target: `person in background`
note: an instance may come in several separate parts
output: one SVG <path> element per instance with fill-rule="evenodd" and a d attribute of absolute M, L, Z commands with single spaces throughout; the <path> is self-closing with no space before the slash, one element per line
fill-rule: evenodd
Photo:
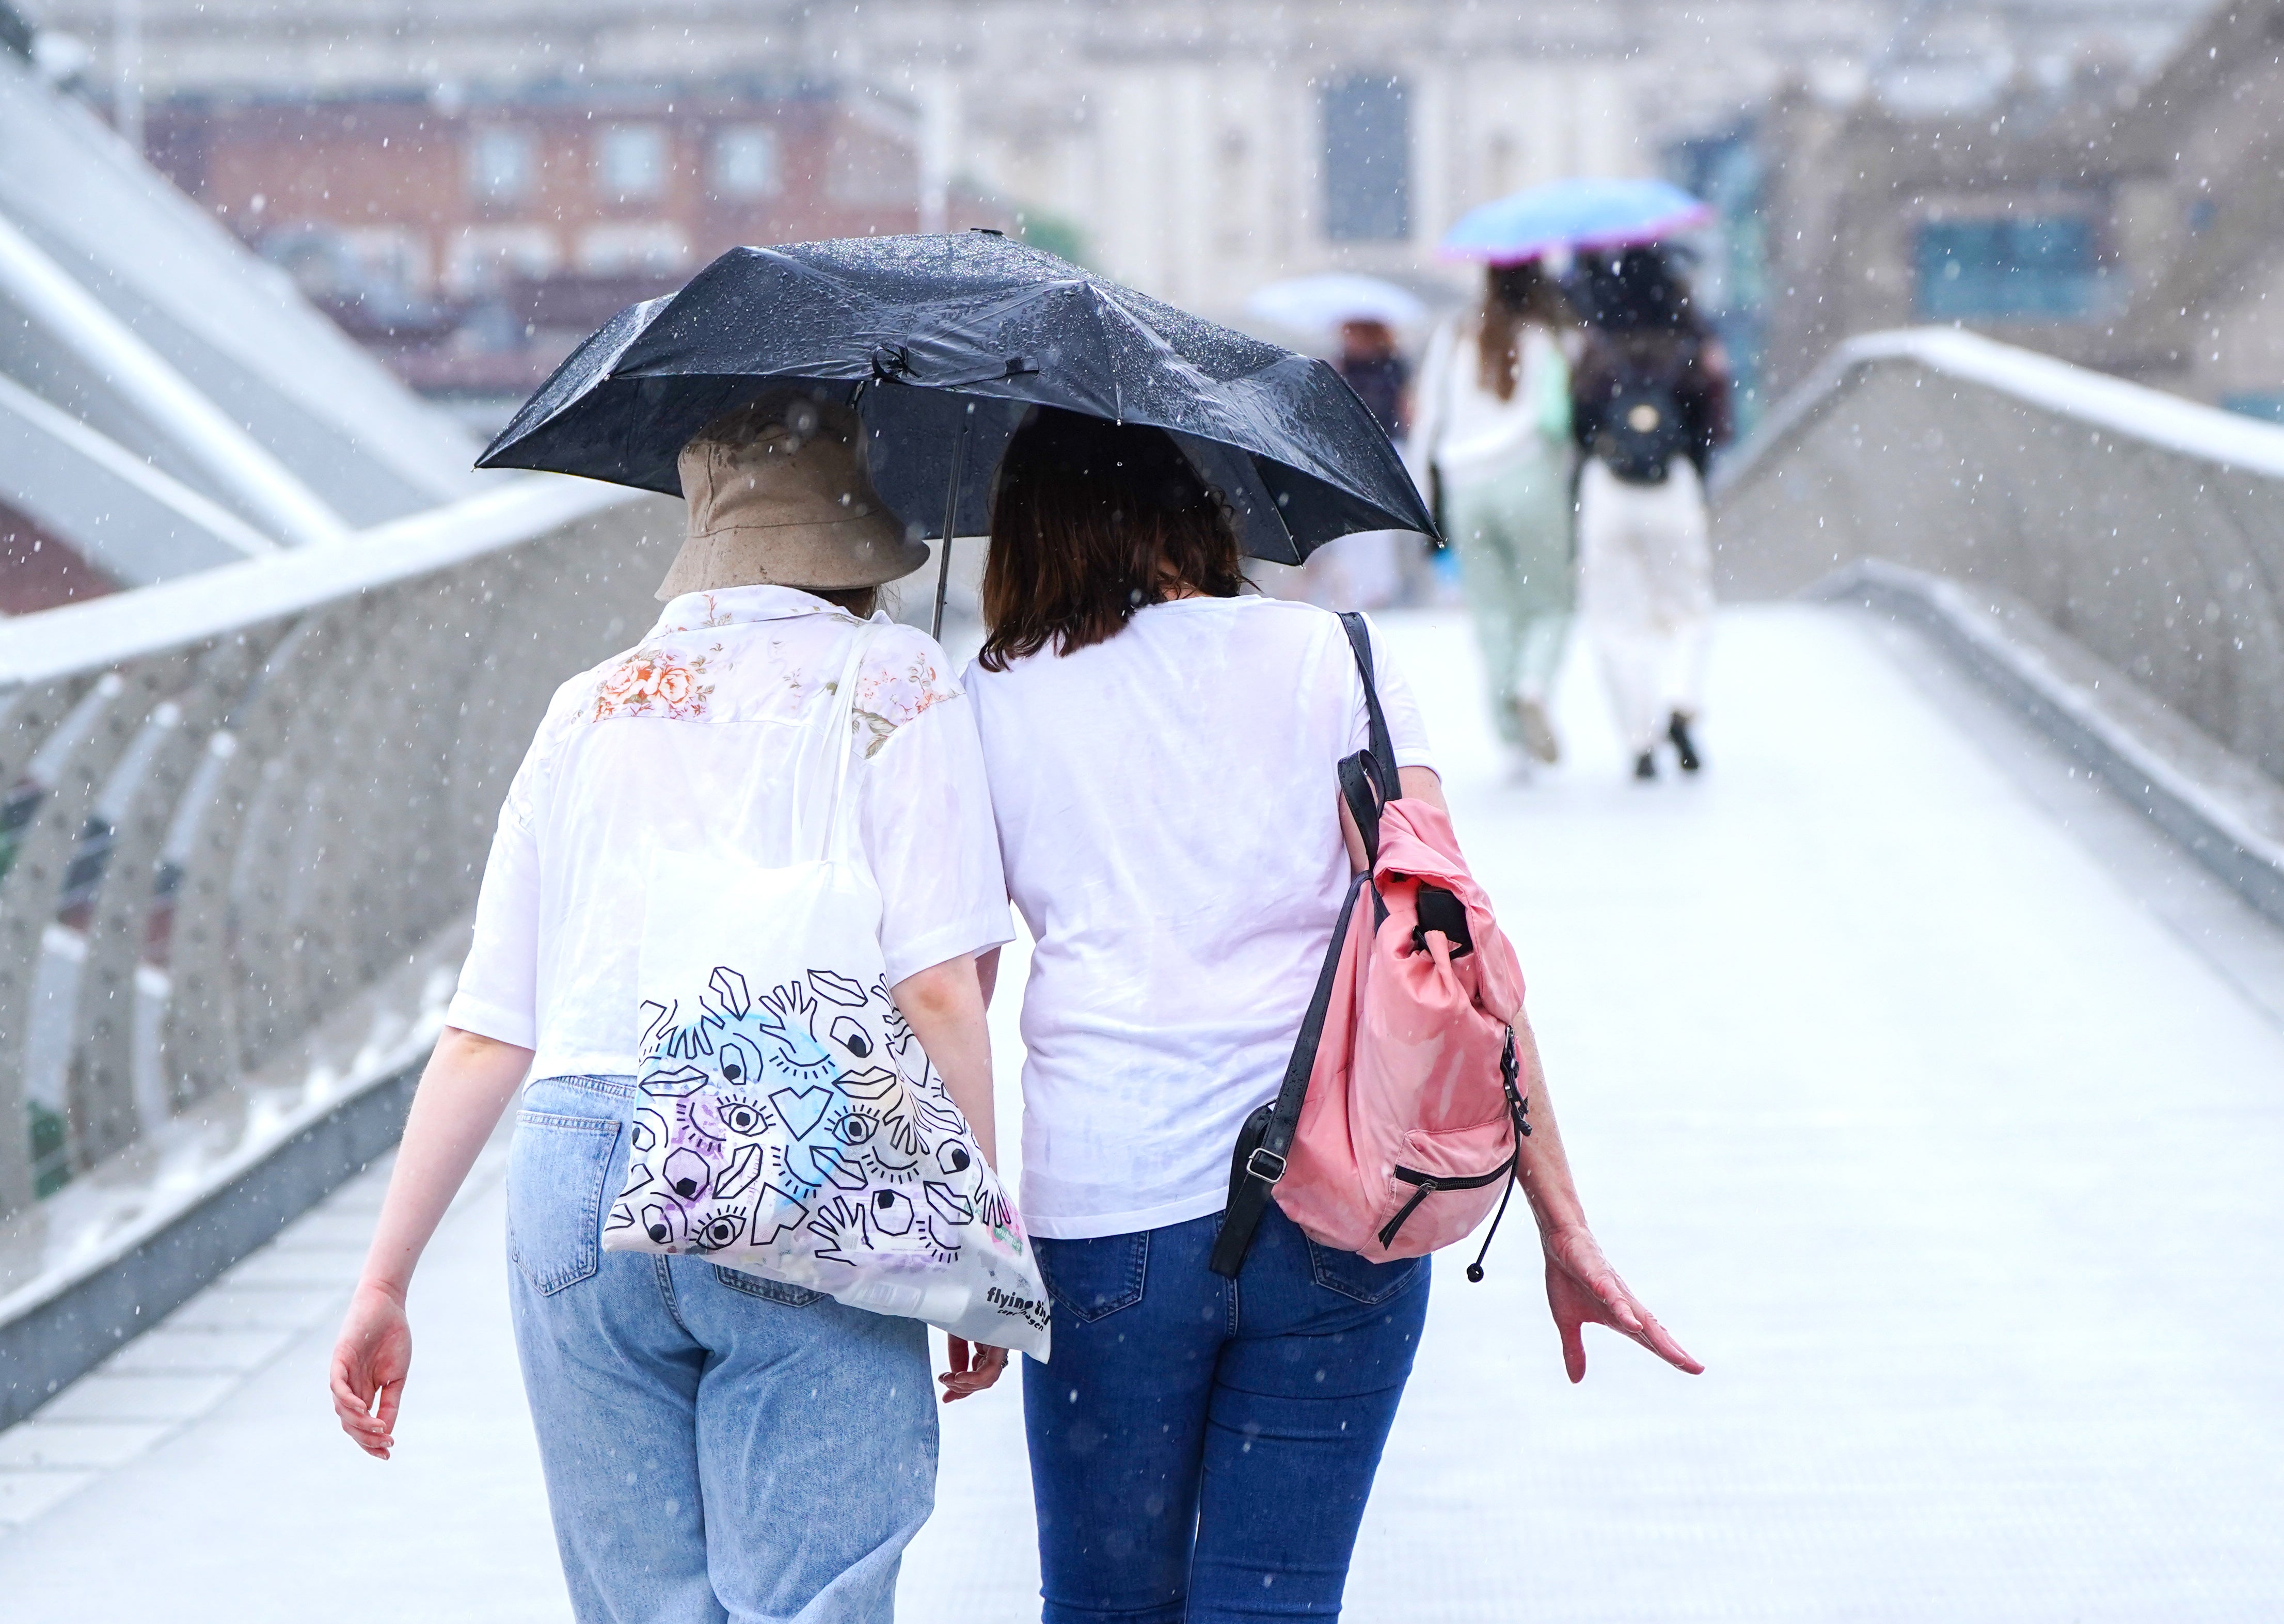
<path fill-rule="evenodd" d="M 1404 440 L 1410 414 L 1406 391 L 1410 379 L 1410 369 L 1400 354 L 1395 334 L 1385 320 L 1358 317 L 1341 322 L 1340 328 L 1340 355 L 1334 364 L 1393 441 Z"/>
<path fill-rule="evenodd" d="M 1380 608 L 1401 599 L 1406 590 L 1407 553 L 1415 558 L 1420 538 L 1405 531 L 1370 531 L 1349 535 L 1316 550 L 1303 567 L 1302 596 L 1318 605 L 1341 611 Z M 1409 366 L 1402 356 L 1395 332 L 1385 319 L 1356 316 L 1339 324 L 1339 353 L 1333 363 L 1392 441 L 1402 443 L 1409 417 Z"/>
<path fill-rule="evenodd" d="M 1558 760 L 1560 746 L 1547 708 L 1574 608 L 1569 370 L 1565 343 L 1576 326 L 1560 288 L 1540 262 L 1489 268 L 1481 311 L 1440 328 L 1422 363 L 1407 460 L 1459 558 L 1478 632 L 1496 727 L 1506 744 L 1544 763 Z"/>
<path fill-rule="evenodd" d="M 1730 432 L 1727 368 L 1719 343 L 1693 309 L 1687 285 L 1671 252 L 1651 246 L 1582 259 L 1572 288 L 1591 324 L 1573 390 L 1573 432 L 1589 458 L 1579 481 L 1580 604 L 1638 778 L 1656 778 L 1658 747 L 1670 743 L 1684 772 L 1697 772 L 1703 762 L 1695 735 L 1714 605 L 1705 480 L 1710 456 Z"/>

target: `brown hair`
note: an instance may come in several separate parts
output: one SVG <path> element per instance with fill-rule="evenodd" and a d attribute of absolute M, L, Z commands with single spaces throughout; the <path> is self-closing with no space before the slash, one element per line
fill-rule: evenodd
<path fill-rule="evenodd" d="M 1233 597 L 1247 582 L 1240 569 L 1238 537 L 1227 507 L 1202 481 L 1165 432 L 1043 407 L 1013 438 L 999 469 L 982 589 L 982 609 L 987 632 L 979 663 L 992 672 L 1049 647 L 1061 655 L 1114 637 L 1141 606 L 1165 601 L 1177 587 L 1208 597 Z"/>
<path fill-rule="evenodd" d="M 1504 401 L 1512 399 L 1521 374 L 1522 328 L 1533 324 L 1553 329 L 1570 324 L 1574 318 L 1560 285 L 1537 260 L 1514 265 L 1489 267 L 1480 320 L 1478 347 L 1481 385 Z"/>

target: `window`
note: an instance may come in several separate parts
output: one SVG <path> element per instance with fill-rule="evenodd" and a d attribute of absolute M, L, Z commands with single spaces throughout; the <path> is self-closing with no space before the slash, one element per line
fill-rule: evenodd
<path fill-rule="evenodd" d="M 614 277 L 656 277 L 675 276 L 686 270 L 692 257 L 689 244 L 680 227 L 669 222 L 623 222 L 591 227 L 579 238 L 575 257 L 576 268 L 585 275 Z"/>
<path fill-rule="evenodd" d="M 920 184 L 916 148 L 884 139 L 868 130 L 845 130 L 833 138 L 829 152 L 825 192 L 835 202 L 865 208 L 910 207 L 919 196 Z"/>
<path fill-rule="evenodd" d="M 1919 314 L 1934 319 L 2065 319 L 2087 316 L 2096 308 L 2104 286 L 2094 221 L 2077 215 L 1927 222 L 1919 228 L 1914 257 Z"/>
<path fill-rule="evenodd" d="M 512 282 L 542 280 L 556 273 L 560 266 L 560 249 L 553 232 L 543 225 L 505 225 L 463 228 L 446 246 L 443 281 L 447 292 L 458 297 L 481 296 L 497 292 Z"/>
<path fill-rule="evenodd" d="M 777 131 L 764 125 L 739 125 L 719 129 L 714 137 L 711 168 L 712 189 L 718 197 L 747 199 L 772 197 L 783 190 Z"/>
<path fill-rule="evenodd" d="M 596 138 L 594 160 L 598 190 L 608 199 L 622 201 L 655 199 L 664 191 L 668 165 L 667 134 L 659 125 L 614 125 L 600 131 Z"/>
<path fill-rule="evenodd" d="M 520 202 L 528 198 L 535 187 L 537 168 L 536 142 L 529 131 L 497 127 L 475 131 L 469 150 L 469 181 L 472 195 L 480 201 L 505 204 Z"/>
<path fill-rule="evenodd" d="M 1411 231 L 1408 98 L 1403 81 L 1383 75 L 1355 75 L 1326 84 L 1319 96 L 1324 126 L 1325 236 L 1332 241 L 1396 241 L 1409 238 Z"/>

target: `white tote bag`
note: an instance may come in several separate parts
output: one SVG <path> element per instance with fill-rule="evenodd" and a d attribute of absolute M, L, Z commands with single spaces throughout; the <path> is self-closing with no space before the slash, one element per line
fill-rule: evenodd
<path fill-rule="evenodd" d="M 825 771 L 801 773 L 794 850 L 814 857 L 768 869 L 730 851 L 655 854 L 651 867 L 637 985 L 645 1024 L 626 1185 L 604 1222 L 606 1249 L 703 1255 L 728 1266 L 825 1292 L 848 1306 L 927 1321 L 957 1336 L 1046 1358 L 1050 1340 L 1046 1291 L 1019 1216 L 888 991 L 879 935 L 881 894 L 856 841 L 849 777 L 856 680 L 868 632 L 858 631 L 828 714 L 826 733 L 804 741 Z M 819 787 L 831 791 L 820 827 L 802 804 Z"/>

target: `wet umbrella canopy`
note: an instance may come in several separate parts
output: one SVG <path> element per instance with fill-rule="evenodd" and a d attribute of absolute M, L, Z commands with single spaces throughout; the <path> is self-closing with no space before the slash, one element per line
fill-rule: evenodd
<path fill-rule="evenodd" d="M 691 435 L 718 414 L 786 385 L 857 406 L 868 430 L 872 473 L 880 495 L 919 537 L 985 532 L 994 472 L 1009 439 L 1034 405 L 1164 428 L 1236 511 L 1248 556 L 1297 565 L 1318 545 L 1354 531 L 1394 528 L 1432 532 L 1432 522 L 1385 433 L 1331 367 L 1195 317 L 992 232 L 857 238 L 729 251 L 677 294 L 629 308 L 574 353 L 485 451 L 478 465 L 556 471 L 679 495 L 676 456 Z"/>
<path fill-rule="evenodd" d="M 1713 211 L 1699 199 L 1663 181 L 1640 178 L 1609 179 L 1570 178 L 1540 184 L 1473 209 L 1453 226 L 1439 246 L 1444 257 L 1485 261 L 1497 265 L 1520 263 L 1560 248 L 1594 250 L 1641 245 L 1706 223 Z"/>

